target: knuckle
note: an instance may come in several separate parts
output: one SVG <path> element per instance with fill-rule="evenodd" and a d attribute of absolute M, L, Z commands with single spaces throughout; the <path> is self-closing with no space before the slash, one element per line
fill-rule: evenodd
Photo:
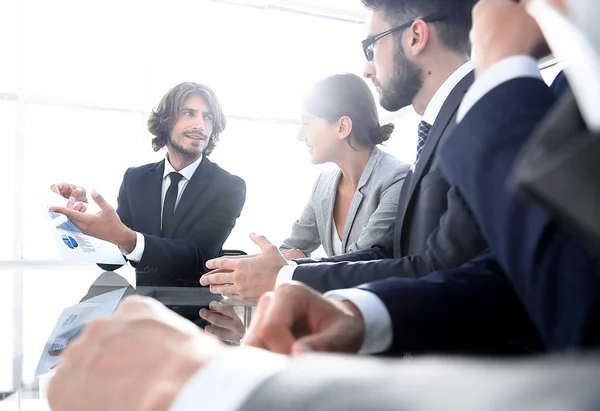
<path fill-rule="evenodd" d="M 108 326 L 108 318 L 100 318 L 94 320 L 85 326 L 85 334 L 91 338 L 95 338 L 103 335 L 106 333 Z M 78 346 L 79 348 L 79 344 L 73 344 L 73 349 L 74 351 Z"/>
<path fill-rule="evenodd" d="M 124 300 L 120 305 L 120 311 L 125 312 L 137 311 L 147 306 L 147 302 L 143 299 L 139 297 L 133 296 Z"/>
<path fill-rule="evenodd" d="M 278 286 L 276 290 L 276 294 L 280 295 L 287 296 L 291 295 L 295 293 L 298 286 L 297 284 L 291 283 L 283 283 Z"/>

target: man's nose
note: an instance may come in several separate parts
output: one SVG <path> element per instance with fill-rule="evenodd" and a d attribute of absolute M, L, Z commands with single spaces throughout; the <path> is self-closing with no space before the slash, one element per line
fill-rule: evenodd
<path fill-rule="evenodd" d="M 370 79 L 375 77 L 375 67 L 372 61 L 367 61 L 364 68 L 363 75 L 366 78 Z"/>
<path fill-rule="evenodd" d="M 204 133 L 205 129 L 205 124 L 204 119 L 201 118 L 196 120 L 193 126 L 193 129 Z"/>

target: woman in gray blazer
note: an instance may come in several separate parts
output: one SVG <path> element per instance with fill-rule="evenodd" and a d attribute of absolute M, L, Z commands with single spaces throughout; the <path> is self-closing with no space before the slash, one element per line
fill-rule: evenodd
<path fill-rule="evenodd" d="M 339 74 L 320 80 L 305 98 L 304 103 L 303 124 L 298 137 L 309 149 L 311 160 L 314 164 L 333 162 L 339 169 L 322 173 L 317 180 L 305 209 L 292 228 L 292 232 L 280 248 L 287 259 L 307 257 L 321 245 L 329 257 L 370 247 L 383 237 L 394 222 L 401 188 L 410 166 L 379 150 L 376 146 L 388 140 L 394 128 L 393 124 L 380 125 L 375 100 L 365 81 L 353 74 Z"/>

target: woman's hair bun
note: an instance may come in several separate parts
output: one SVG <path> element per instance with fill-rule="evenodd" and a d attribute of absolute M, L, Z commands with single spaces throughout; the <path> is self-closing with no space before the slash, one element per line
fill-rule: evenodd
<path fill-rule="evenodd" d="M 370 139 L 374 145 L 378 145 L 390 139 L 390 137 L 395 127 L 393 123 L 389 123 L 379 127 L 370 134 Z"/>

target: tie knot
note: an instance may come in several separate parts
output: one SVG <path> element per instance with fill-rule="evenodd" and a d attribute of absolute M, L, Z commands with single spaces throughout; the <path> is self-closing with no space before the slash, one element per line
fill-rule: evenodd
<path fill-rule="evenodd" d="M 180 173 L 176 172 L 172 172 L 168 175 L 170 178 L 171 184 L 178 184 L 181 180 L 183 177 Z"/>

